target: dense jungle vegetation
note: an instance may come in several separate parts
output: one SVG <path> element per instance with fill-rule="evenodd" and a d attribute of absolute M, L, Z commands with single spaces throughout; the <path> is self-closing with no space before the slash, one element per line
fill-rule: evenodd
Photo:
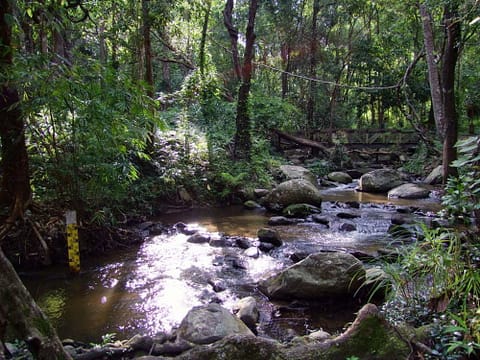
<path fill-rule="evenodd" d="M 415 156 L 404 165 L 410 172 L 424 176 L 429 164 L 442 163 L 445 176 L 445 216 L 466 223 L 463 231 L 425 230 L 425 243 L 409 250 L 390 271 L 396 290 L 404 290 L 415 278 L 430 283 L 432 274 L 439 274 L 432 294 L 404 292 L 404 302 L 420 322 L 423 315 L 416 312 L 418 303 L 430 298 L 437 322 L 443 324 L 437 336 L 442 346 L 428 356 L 475 356 L 480 347 L 478 240 L 477 222 L 480 211 L 479 151 L 480 83 L 480 3 L 475 0 L 403 0 L 399 1 L 373 0 L 236 0 L 140 0 L 0 0 L 0 135 L 1 139 L 0 236 L 2 247 L 20 247 L 18 230 L 30 235 L 34 242 L 55 231 L 55 221 L 67 209 L 75 209 L 86 234 L 89 227 L 106 228 L 159 214 L 169 206 L 229 204 L 238 193 L 272 185 L 272 169 L 284 160 L 271 147 L 271 131 L 275 129 L 307 136 L 319 129 L 409 129 L 418 132 L 423 139 Z M 55 358 L 59 346 L 43 339 L 38 346 L 39 358 Z M 317 176 L 342 167 L 334 158 L 316 162 Z M 8 316 L 0 305 L 0 331 Z M 19 337 L 31 334 L 22 330 Z"/>

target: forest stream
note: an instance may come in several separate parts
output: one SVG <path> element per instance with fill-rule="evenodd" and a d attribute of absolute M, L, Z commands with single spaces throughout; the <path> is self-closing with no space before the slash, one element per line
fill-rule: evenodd
<path fill-rule="evenodd" d="M 247 256 L 241 248 L 232 246 L 218 247 L 187 242 L 188 235 L 176 232 L 150 237 L 137 248 L 130 248 L 99 259 L 84 260 L 80 276 L 70 276 L 66 268 L 54 268 L 22 274 L 22 279 L 34 297 L 53 322 L 61 338 L 70 338 L 86 342 L 100 342 L 102 335 L 115 333 L 118 339 L 125 339 L 138 333 L 151 335 L 160 332 L 168 332 L 179 323 L 192 307 L 214 301 L 219 302 L 229 310 L 240 298 L 252 295 L 258 300 L 261 315 L 258 330 L 259 334 L 282 340 L 318 329 L 333 332 L 341 331 L 346 324 L 353 320 L 359 304 L 333 302 L 311 303 L 296 302 L 288 303 L 271 302 L 256 289 L 256 282 L 292 264 L 291 255 L 297 253 L 311 253 L 323 250 L 338 249 L 373 254 L 393 240 L 386 235 L 393 215 L 402 207 L 420 209 L 407 216 L 421 217 L 439 209 L 439 204 L 435 199 L 415 200 L 400 200 L 388 199 L 384 196 L 354 191 L 354 184 L 344 186 L 323 190 L 322 214 L 333 215 L 344 210 L 347 202 L 356 202 L 358 208 L 351 209 L 360 216 L 351 220 L 356 226 L 356 231 L 345 231 L 308 221 L 293 225 L 275 227 L 283 241 L 283 245 L 267 253 L 261 252 L 257 258 Z M 214 238 L 226 234 L 230 237 L 249 237 L 254 242 L 258 228 L 266 226 L 271 215 L 263 210 L 247 210 L 240 206 L 225 208 L 194 209 L 169 214 L 154 220 L 171 225 L 181 221 L 192 228 L 207 232 Z"/>

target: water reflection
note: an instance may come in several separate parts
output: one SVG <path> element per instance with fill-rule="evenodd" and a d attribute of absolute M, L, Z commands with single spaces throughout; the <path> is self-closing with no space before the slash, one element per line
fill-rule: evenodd
<path fill-rule="evenodd" d="M 332 304 L 327 308 L 322 305 L 298 312 L 293 316 L 290 309 L 278 311 L 257 292 L 255 284 L 260 280 L 291 264 L 290 255 L 297 252 L 312 253 L 326 248 L 343 249 L 360 249 L 367 252 L 374 252 L 376 247 L 389 241 L 385 235 L 393 210 L 387 207 L 361 204 L 358 210 L 360 217 L 350 220 L 356 225 L 356 231 L 343 232 L 312 222 L 301 223 L 295 226 L 281 226 L 277 228 L 284 242 L 282 247 L 268 254 L 261 254 L 256 258 L 245 257 L 244 250 L 234 247 L 213 247 L 206 244 L 194 244 L 187 242 L 187 236 L 182 234 L 155 236 L 143 243 L 139 248 L 113 254 L 103 259 L 94 259 L 92 264 L 83 263 L 83 273 L 77 277 L 64 276 L 66 269 L 53 269 L 23 277 L 26 285 L 54 323 L 61 337 L 68 337 L 88 342 L 97 341 L 106 333 L 118 333 L 122 339 L 138 333 L 153 334 L 160 331 L 167 331 L 176 326 L 193 306 L 215 301 L 230 309 L 239 298 L 250 295 L 255 296 L 261 303 L 263 327 L 260 331 L 272 335 L 288 332 L 285 327 L 295 328 L 299 331 L 320 327 L 330 330 L 334 330 L 353 318 L 354 310 L 340 308 L 332 311 Z M 163 216 L 162 223 L 171 224 L 181 221 L 200 231 L 209 232 L 210 236 L 220 237 L 222 233 L 245 236 L 255 238 L 258 229 L 267 225 L 270 214 L 264 211 L 250 211 L 237 206 L 226 209 L 199 209 Z M 329 201 L 340 201 L 365 200 L 366 195 L 347 188 L 342 190 L 324 190 L 324 198 Z M 323 213 L 335 218 L 337 212 L 345 210 L 327 202 L 323 206 Z M 377 195 L 368 195 L 368 202 L 392 203 L 388 198 Z M 401 204 L 433 206 L 434 202 L 426 200 L 422 203 L 409 201 Z M 224 291 L 214 292 L 213 284 L 220 284 Z M 332 312 L 336 318 L 330 319 Z"/>

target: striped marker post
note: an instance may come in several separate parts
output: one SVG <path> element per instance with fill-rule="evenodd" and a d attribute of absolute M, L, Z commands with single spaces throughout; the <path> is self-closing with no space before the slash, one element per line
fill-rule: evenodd
<path fill-rule="evenodd" d="M 66 227 L 67 239 L 68 251 L 69 267 L 72 273 L 80 273 L 80 261 L 79 246 L 78 229 L 76 215 L 76 211 L 67 211 L 65 215 L 66 219 Z"/>

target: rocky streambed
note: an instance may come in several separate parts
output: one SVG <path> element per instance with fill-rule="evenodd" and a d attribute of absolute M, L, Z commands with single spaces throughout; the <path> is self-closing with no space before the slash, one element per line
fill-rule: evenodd
<path fill-rule="evenodd" d="M 223 209 L 198 209 L 166 216 L 159 220 L 138 225 L 148 239 L 139 248 L 106 258 L 101 265 L 84 264 L 82 275 L 73 279 L 56 270 L 40 275 L 24 276 L 24 280 L 34 296 L 54 322 L 61 337 L 76 339 L 67 343 L 75 357 L 94 356 L 91 350 L 83 350 L 82 343 L 97 342 L 101 335 L 114 333 L 119 338 L 132 340 L 114 343 L 112 353 L 123 353 L 131 357 L 149 353 L 158 356 L 170 356 L 195 351 L 198 345 L 214 342 L 218 346 L 240 348 L 244 346 L 259 347 L 279 356 L 263 358 L 303 358 L 286 356 L 290 348 L 311 343 L 325 350 L 327 344 L 339 344 L 345 342 L 345 324 L 352 322 L 367 297 L 363 291 L 357 291 L 372 268 L 371 262 L 405 241 L 412 241 L 411 230 L 416 221 L 432 223 L 436 221 L 432 211 L 437 206 L 434 200 L 398 200 L 355 190 L 357 183 L 350 183 L 323 190 L 318 198 L 314 193 L 281 204 L 281 208 L 269 206 L 248 210 L 242 207 Z M 386 331 L 376 337 L 394 335 L 371 305 L 364 312 Z M 403 227 L 403 239 L 389 233 L 393 225 Z M 220 335 L 208 331 L 220 329 Z M 289 205 L 302 205 L 286 210 Z M 303 183 L 311 192 L 311 185 Z M 231 324 L 235 330 L 226 330 Z M 289 193 L 285 189 L 278 194 Z M 314 201 L 307 200 L 312 194 Z"/>

